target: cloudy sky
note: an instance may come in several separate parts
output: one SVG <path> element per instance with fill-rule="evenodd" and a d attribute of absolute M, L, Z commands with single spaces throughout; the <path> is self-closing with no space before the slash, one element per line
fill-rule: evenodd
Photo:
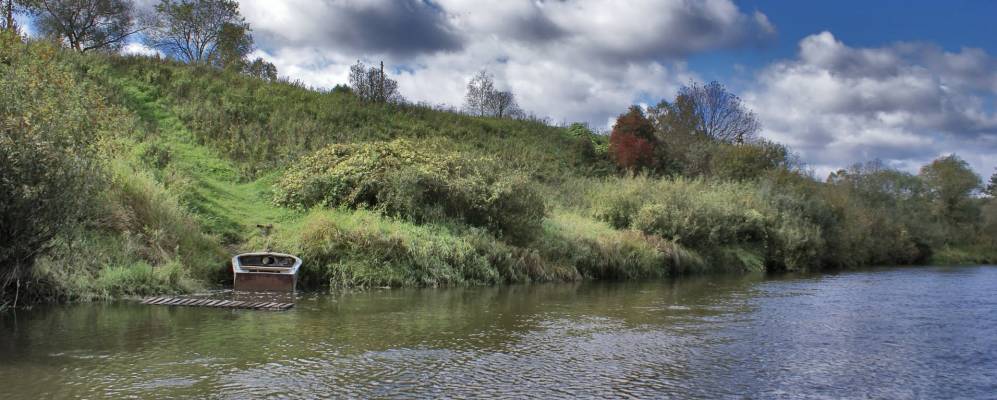
<path fill-rule="evenodd" d="M 478 70 L 486 69 L 496 76 L 499 86 L 513 90 L 522 108 L 559 123 L 583 121 L 603 130 L 630 104 L 650 104 L 673 96 L 678 88 L 691 80 L 719 80 L 740 95 L 762 120 L 763 136 L 790 146 L 823 177 L 827 172 L 856 162 L 877 159 L 911 172 L 937 156 L 955 153 L 967 160 L 981 175 L 989 176 L 997 165 L 997 28 L 997 1 L 914 2 L 910 1 L 864 1 L 804 2 L 773 0 L 495 0 L 240 0 L 240 9 L 252 27 L 259 55 L 274 62 L 282 76 L 322 89 L 346 82 L 349 65 L 359 60 L 384 62 L 394 73 L 404 97 L 412 101 L 461 106 L 467 80 Z M 132 44 L 129 51 L 143 51 L 140 45 Z"/>

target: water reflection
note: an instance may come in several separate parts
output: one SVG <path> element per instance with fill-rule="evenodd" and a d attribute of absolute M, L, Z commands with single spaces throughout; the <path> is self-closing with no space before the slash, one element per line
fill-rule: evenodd
<path fill-rule="evenodd" d="M 645 283 L 590 283 L 435 290 L 382 290 L 328 295 L 300 294 L 292 311 L 282 312 L 144 306 L 130 302 L 46 308 L 0 318 L 0 386 L 15 398 L 128 396 L 241 398 L 252 397 L 400 396 L 413 397 L 637 397 L 749 395 L 771 397 L 819 394 L 835 397 L 972 397 L 997 392 L 997 340 L 992 333 L 997 326 L 997 268 L 895 269 L 833 275 L 704 277 Z"/>

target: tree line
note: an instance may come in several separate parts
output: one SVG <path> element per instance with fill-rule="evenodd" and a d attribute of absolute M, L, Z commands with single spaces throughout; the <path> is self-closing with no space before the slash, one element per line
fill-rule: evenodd
<path fill-rule="evenodd" d="M 261 58 L 249 59 L 254 47 L 250 26 L 240 14 L 237 1 L 231 0 L 160 0 L 151 12 L 141 13 L 132 0 L 6 0 L 3 7 L 4 17 L 3 29 L 18 31 L 13 15 L 19 11 L 31 15 L 40 33 L 80 53 L 97 52 L 119 52 L 133 36 L 140 35 L 143 43 L 167 56 L 186 63 L 210 65 L 221 69 L 246 73 L 262 79 L 277 80 L 277 70 L 273 64 Z"/>

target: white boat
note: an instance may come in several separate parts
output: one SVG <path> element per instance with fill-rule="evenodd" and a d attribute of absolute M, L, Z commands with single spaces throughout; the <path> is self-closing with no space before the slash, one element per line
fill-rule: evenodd
<path fill-rule="evenodd" d="M 267 291 L 290 292 L 295 291 L 298 271 L 302 264 L 302 260 L 296 256 L 271 251 L 269 235 L 273 225 L 256 225 L 261 229 L 262 235 L 267 240 L 266 251 L 245 253 L 234 256 L 232 260 L 233 278 L 233 288 L 238 291 Z"/>
<path fill-rule="evenodd" d="M 273 291 L 292 292 L 296 289 L 297 273 L 303 261 L 299 258 L 289 254 L 270 252 L 255 252 L 240 254 L 232 258 L 233 272 L 233 285 L 235 290 L 246 291 Z"/>

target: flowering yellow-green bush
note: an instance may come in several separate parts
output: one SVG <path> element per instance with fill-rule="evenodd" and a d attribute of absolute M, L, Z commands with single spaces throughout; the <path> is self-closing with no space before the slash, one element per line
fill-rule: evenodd
<path fill-rule="evenodd" d="M 277 205 L 296 208 L 327 207 L 370 208 L 391 216 L 406 218 L 418 223 L 451 219 L 475 226 L 483 227 L 513 242 L 527 242 L 538 231 L 545 213 L 543 200 L 530 181 L 519 174 L 507 172 L 500 173 L 489 159 L 466 159 L 457 154 L 438 154 L 421 151 L 405 140 L 346 145 L 331 145 L 301 159 L 278 180 L 274 188 L 274 200 Z"/>

